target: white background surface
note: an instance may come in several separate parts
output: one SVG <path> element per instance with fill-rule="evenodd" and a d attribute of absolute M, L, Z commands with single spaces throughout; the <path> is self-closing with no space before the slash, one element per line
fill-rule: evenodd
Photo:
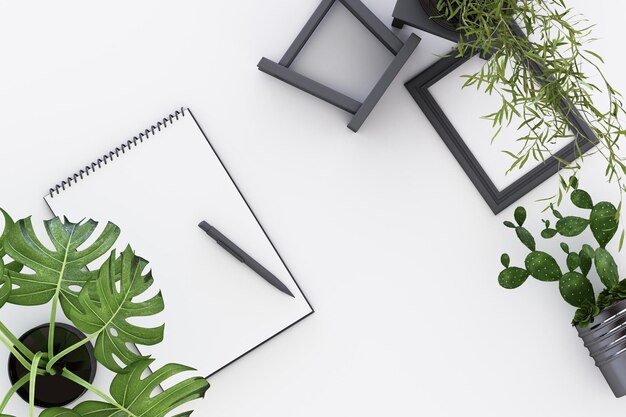
<path fill-rule="evenodd" d="M 513 293 L 498 288 L 499 253 L 509 250 L 515 263 L 522 263 L 525 250 L 500 223 L 512 216 L 512 208 L 498 217 L 493 215 L 402 85 L 435 59 L 450 44 L 425 34 L 420 46 L 358 134 L 345 128 L 350 116 L 257 71 L 256 64 L 262 56 L 278 60 L 317 5 L 317 1 L 278 0 L 233 2 L 176 1 L 6 1 L 0 1 L 0 176 L 0 203 L 17 217 L 32 214 L 39 218 L 50 215 L 41 198 L 49 186 L 182 104 L 192 109 L 317 311 L 313 317 L 215 377 L 205 400 L 196 407 L 198 416 L 447 416 L 459 414 L 489 416 L 565 415 L 582 416 L 622 412 L 626 400 L 615 400 L 569 323 L 573 312 L 560 298 L 556 286 L 532 281 Z M 310 62 L 309 71 L 325 81 L 337 70 L 357 69 L 356 75 L 347 77 L 346 91 L 359 98 L 380 72 L 383 54 L 344 13 L 332 18 L 339 26 L 323 25 L 334 34 L 325 48 L 313 46 L 296 66 Z M 570 2 L 597 24 L 595 49 L 606 57 L 606 73 L 618 89 L 626 91 L 622 65 L 623 16 L 626 4 L 607 0 Z M 585 188 L 610 196 L 610 189 L 603 184 L 598 162 L 582 180 Z M 366 4 L 389 25 L 394 4 L 392 0 L 365 0 Z M 555 178 L 523 199 L 523 204 L 540 211 L 534 200 L 551 194 L 558 186 Z M 539 215 L 531 215 L 528 224 L 540 229 Z M 406 39 L 409 28 L 399 34 Z"/>

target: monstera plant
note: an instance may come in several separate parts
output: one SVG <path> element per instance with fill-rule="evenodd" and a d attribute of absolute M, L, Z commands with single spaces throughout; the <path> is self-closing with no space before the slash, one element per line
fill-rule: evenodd
<path fill-rule="evenodd" d="M 204 378 L 197 376 L 186 379 L 155 395 L 161 384 L 178 374 L 193 369 L 179 364 L 169 364 L 150 373 L 151 358 L 142 356 L 132 346 L 157 344 L 163 340 L 164 326 L 149 328 L 130 323 L 129 319 L 156 315 L 164 309 L 162 294 L 145 297 L 154 282 L 151 271 L 147 270 L 148 262 L 136 255 L 129 246 L 119 255 L 112 248 L 120 233 L 119 228 L 110 222 L 96 235 L 97 222 L 91 220 L 75 223 L 57 217 L 43 223 L 50 243 L 44 244 L 35 231 L 30 217 L 14 222 L 6 212 L 0 209 L 4 218 L 4 228 L 0 238 L 0 308 L 13 304 L 21 306 L 50 305 L 49 321 L 19 337 L 9 331 L 10 323 L 0 323 L 0 341 L 9 351 L 9 376 L 13 384 L 0 404 L 0 416 L 7 416 L 4 410 L 12 397 L 17 394 L 29 403 L 30 417 L 35 416 L 35 405 L 44 408 L 39 417 L 170 417 L 181 405 L 204 396 L 209 386 Z M 92 385 L 98 364 L 115 373 L 108 393 Z M 80 402 L 71 409 L 62 408 L 76 400 L 88 390 L 101 400 Z M 174 414 L 178 417 L 191 415 L 191 410 Z M 72 325 L 57 322 L 63 315 Z M 143 295 L 146 300 L 135 301 Z"/>

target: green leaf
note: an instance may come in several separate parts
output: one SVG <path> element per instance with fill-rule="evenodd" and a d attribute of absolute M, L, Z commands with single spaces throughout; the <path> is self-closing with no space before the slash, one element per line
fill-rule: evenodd
<path fill-rule="evenodd" d="M 598 248 L 595 252 L 595 262 L 596 270 L 603 284 L 609 289 L 611 289 L 619 283 L 619 277 L 617 264 L 610 253 L 606 249 Z"/>
<path fill-rule="evenodd" d="M 509 228 L 516 228 L 515 224 L 509 221 L 506 221 L 502 223 L 504 224 L 504 225 Z"/>
<path fill-rule="evenodd" d="M 43 411 L 40 415 L 40 417 L 83 417 L 82 415 L 73 410 L 60 408 L 50 408 L 52 409 L 47 409 Z M 0 417 L 4 417 L 2 416 L 0 415 Z"/>
<path fill-rule="evenodd" d="M 522 227 L 517 227 L 516 229 L 516 233 L 521 242 L 529 249 L 533 252 L 536 248 L 535 240 L 528 230 Z"/>
<path fill-rule="evenodd" d="M 506 254 L 502 254 L 501 258 L 501 262 L 504 267 L 507 268 L 509 267 L 510 263 L 510 259 L 509 255 L 505 253 Z"/>
<path fill-rule="evenodd" d="M 575 272 L 569 272 L 564 274 L 559 283 L 559 289 L 562 296 L 568 303 L 576 307 L 581 307 L 586 302 L 591 303 L 595 303 L 595 296 L 591 282 L 582 274 Z"/>
<path fill-rule="evenodd" d="M 54 247 L 52 250 L 43 245 L 36 235 L 30 217 L 19 221 L 12 227 L 5 241 L 6 251 L 13 259 L 31 269 L 34 273 L 10 273 L 14 285 L 19 287 L 13 289 L 9 302 L 20 305 L 37 305 L 46 304 L 55 297 L 59 297 L 64 312 L 68 316 L 71 308 L 76 306 L 79 291 L 83 286 L 95 276 L 94 272 L 84 270 L 90 263 L 105 254 L 112 246 L 119 235 L 119 228 L 111 223 L 107 224 L 101 235 L 88 247 L 77 249 L 91 237 L 97 225 L 95 221 L 91 220 L 81 223 L 62 222 L 58 217 L 45 222 L 46 231 Z"/>
<path fill-rule="evenodd" d="M 524 223 L 526 219 L 527 215 L 525 208 L 520 206 L 521 207 L 517 207 L 514 213 L 515 220 L 520 228 Z"/>
<path fill-rule="evenodd" d="M 616 208 L 609 202 L 600 202 L 592 210 L 590 218 L 590 227 L 593 234 L 599 244 L 603 249 L 607 245 L 617 232 L 619 225 L 618 213 Z"/>
<path fill-rule="evenodd" d="M 603 307 L 590 302 L 583 302 L 579 309 L 576 312 L 573 320 L 572 325 L 581 327 L 582 328 L 586 328 L 589 324 L 593 322 L 595 317 L 600 313 Z M 602 295 L 602 294 L 598 296 L 599 301 Z"/>
<path fill-rule="evenodd" d="M 527 271 L 535 278 L 539 280 L 549 282 L 561 280 L 562 274 L 561 270 L 555 259 L 550 255 L 544 252 L 531 252 L 525 260 L 525 266 Z"/>
<path fill-rule="evenodd" d="M 2 308 L 7 302 L 10 296 L 12 288 L 12 283 L 10 278 L 7 274 L 5 270 L 6 269 L 2 258 L 0 255 L 0 308 Z"/>
<path fill-rule="evenodd" d="M 591 269 L 593 260 L 595 253 L 593 249 L 588 245 L 583 245 L 583 247 L 579 253 L 580 267 L 583 275 L 587 276 Z"/>
<path fill-rule="evenodd" d="M 21 264 L 21 263 L 14 261 L 10 262 L 10 263 L 5 265 L 6 270 L 18 273 L 23 269 L 24 265 Z"/>
<path fill-rule="evenodd" d="M 557 231 L 556 229 L 546 228 L 548 229 L 544 229 L 541 233 L 541 236 L 545 239 L 550 239 L 557 235 Z"/>
<path fill-rule="evenodd" d="M 13 220 L 11 218 L 7 212 L 4 209 L 0 208 L 0 212 L 1 212 L 4 218 L 4 226 L 2 234 L 0 234 L 0 257 L 4 256 L 5 255 L 4 242 L 10 230 L 14 224 Z"/>
<path fill-rule="evenodd" d="M 571 200 L 574 205 L 580 208 L 585 209 L 593 209 L 594 205 L 593 206 L 593 201 L 590 195 L 586 191 L 578 189 L 579 190 L 574 190 L 571 194 Z"/>
<path fill-rule="evenodd" d="M 585 50 L 583 51 L 591 55 L 597 59 L 603 64 L 604 64 L 604 60 L 603 59 L 600 55 L 593 51 L 589 50 Z"/>
<path fill-rule="evenodd" d="M 116 375 L 111 384 L 110 391 L 113 403 L 108 403 L 100 401 L 86 401 L 78 405 L 72 410 L 60 408 L 55 408 L 44 410 L 39 417 L 165 417 L 184 404 L 203 397 L 210 386 L 205 379 L 200 377 L 193 377 L 180 382 L 158 394 L 152 396 L 152 392 L 169 379 L 176 375 L 193 369 L 182 365 L 174 364 L 168 364 L 142 379 L 142 376 L 148 369 L 153 360 L 143 359 L 128 366 L 122 374 Z M 177 413 L 173 417 L 189 416 L 191 411 Z"/>
<path fill-rule="evenodd" d="M 5 254 L 4 242 L 10 230 L 14 224 L 14 222 L 6 211 L 0 208 L 0 212 L 2 213 L 4 220 L 4 224 L 2 234 L 0 234 L 0 309 L 7 303 L 12 291 L 12 282 L 8 274 L 12 270 L 17 266 L 13 261 L 9 265 L 5 265 L 3 258 Z"/>
<path fill-rule="evenodd" d="M 567 237 L 572 237 L 580 235 L 587 227 L 589 224 L 589 220 L 578 217 L 573 216 L 569 216 L 559 220 L 556 225 L 556 229 L 560 235 Z"/>
<path fill-rule="evenodd" d="M 499 283 L 503 288 L 508 289 L 513 289 L 517 288 L 523 284 L 527 280 L 529 273 L 525 269 L 514 267 L 508 267 L 500 273 L 498 279 Z"/>
<path fill-rule="evenodd" d="M 569 271 L 572 272 L 576 270 L 581 264 L 581 260 L 579 255 L 577 253 L 573 252 L 568 254 L 567 260 L 566 260 Z"/>
<path fill-rule="evenodd" d="M 161 292 L 147 300 L 135 303 L 133 299 L 146 292 L 154 282 L 151 271 L 142 276 L 148 262 L 134 254 L 128 246 L 118 259 L 114 251 L 100 269 L 98 276 L 94 283 L 97 296 L 93 298 L 91 286 L 84 287 L 78 298 L 78 307 L 70 310 L 69 317 L 77 328 L 87 334 L 96 335 L 95 355 L 99 362 L 112 371 L 119 372 L 124 370 L 116 363 L 115 356 L 127 366 L 141 357 L 128 348 L 127 344 L 154 345 L 160 343 L 163 339 L 164 325 L 154 328 L 147 328 L 133 325 L 128 322 L 128 318 L 151 316 L 163 311 L 164 305 Z"/>

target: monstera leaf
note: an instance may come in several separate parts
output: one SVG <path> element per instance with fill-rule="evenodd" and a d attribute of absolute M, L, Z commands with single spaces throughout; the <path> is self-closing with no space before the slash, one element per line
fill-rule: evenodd
<path fill-rule="evenodd" d="M 95 354 L 98 361 L 111 370 L 117 372 L 124 371 L 115 360 L 115 355 L 126 365 L 142 358 L 128 348 L 127 343 L 147 345 L 155 345 L 163 340 L 164 325 L 154 328 L 140 327 L 129 323 L 128 318 L 154 315 L 165 309 L 161 292 L 148 300 L 134 303 L 132 299 L 147 291 L 153 283 L 152 272 L 142 275 L 148 262 L 134 254 L 129 246 L 118 259 L 114 251 L 100 269 L 98 276 L 94 282 L 96 297 L 93 296 L 91 285 L 83 288 L 78 299 L 78 308 L 72 308 L 69 313 L 69 317 L 77 328 L 85 333 L 97 336 Z"/>
<path fill-rule="evenodd" d="M 4 261 L 0 255 L 0 309 L 5 305 L 9 298 L 11 293 L 12 285 L 11 279 L 9 277 L 5 272 L 5 268 Z"/>
<path fill-rule="evenodd" d="M 8 233 L 13 225 L 14 223 L 10 216 L 9 215 L 6 211 L 0 208 L 0 212 L 1 212 L 4 218 L 4 228 L 2 232 L 2 234 L 0 234 L 0 257 L 4 256 L 6 253 L 4 249 L 4 242 Z"/>
<path fill-rule="evenodd" d="M 11 218 L 5 210 L 1 209 L 0 210 L 4 218 L 4 228 L 2 234 L 0 234 L 0 308 L 4 306 L 8 300 L 12 289 L 12 282 L 8 275 L 8 268 L 5 268 L 3 257 L 5 255 L 4 246 L 4 241 L 10 229 L 14 223 Z"/>
<path fill-rule="evenodd" d="M 30 217 L 19 221 L 12 227 L 4 241 L 4 248 L 13 259 L 31 269 L 34 273 L 10 273 L 13 284 L 17 286 L 12 292 L 9 302 L 20 305 L 39 305 L 48 303 L 52 299 L 59 299 L 66 316 L 77 303 L 78 294 L 81 288 L 94 277 L 94 273 L 85 270 L 86 266 L 106 253 L 118 238 L 120 231 L 114 224 L 108 223 L 100 236 L 87 247 L 79 249 L 94 233 L 98 222 L 91 220 L 79 223 L 62 222 L 58 217 L 45 222 L 45 229 L 54 247 L 53 251 L 41 243 L 33 229 Z"/>
<path fill-rule="evenodd" d="M 118 375 L 113 379 L 110 390 L 113 402 L 87 401 L 78 405 L 72 410 L 60 408 L 47 409 L 41 413 L 40 417 L 164 417 L 187 402 L 204 397 L 209 385 L 207 381 L 200 377 L 189 378 L 154 396 L 151 396 L 152 392 L 168 379 L 182 372 L 194 370 L 183 365 L 171 364 L 167 365 L 144 378 L 141 377 L 153 361 L 149 359 L 142 359 L 128 366 L 124 373 Z M 171 417 L 185 417 L 191 415 L 190 411 L 175 414 Z"/>

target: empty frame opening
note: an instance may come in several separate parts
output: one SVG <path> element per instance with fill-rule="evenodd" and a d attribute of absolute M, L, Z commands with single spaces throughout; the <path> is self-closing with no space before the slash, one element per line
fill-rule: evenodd
<path fill-rule="evenodd" d="M 492 121 L 484 118 L 487 114 L 496 112 L 500 109 L 502 102 L 500 95 L 494 92 L 490 95 L 485 93 L 483 87 L 477 90 L 476 86 L 462 87 L 466 80 L 463 75 L 473 74 L 480 71 L 485 61 L 478 56 L 474 56 L 431 86 L 428 90 L 452 125 L 500 193 L 535 168 L 543 163 L 530 157 L 522 169 L 516 167 L 508 172 L 515 159 L 503 152 L 504 150 L 516 153 L 522 148 L 522 144 L 515 141 L 527 133 L 526 127 L 518 131 L 518 126 L 523 122 L 522 118 L 514 115 L 512 121 L 508 126 L 504 126 L 498 135 L 492 140 L 497 129 L 492 126 Z M 571 138 L 559 138 L 553 143 L 547 144 L 546 150 L 553 154 L 569 145 L 574 139 L 573 134 Z M 546 159 L 550 156 L 547 152 L 543 154 Z"/>
<path fill-rule="evenodd" d="M 361 102 L 365 100 L 368 95 L 392 61 L 394 57 L 385 47 L 341 2 L 337 1 L 333 5 L 315 32 L 308 41 L 291 66 L 293 70 Z"/>

